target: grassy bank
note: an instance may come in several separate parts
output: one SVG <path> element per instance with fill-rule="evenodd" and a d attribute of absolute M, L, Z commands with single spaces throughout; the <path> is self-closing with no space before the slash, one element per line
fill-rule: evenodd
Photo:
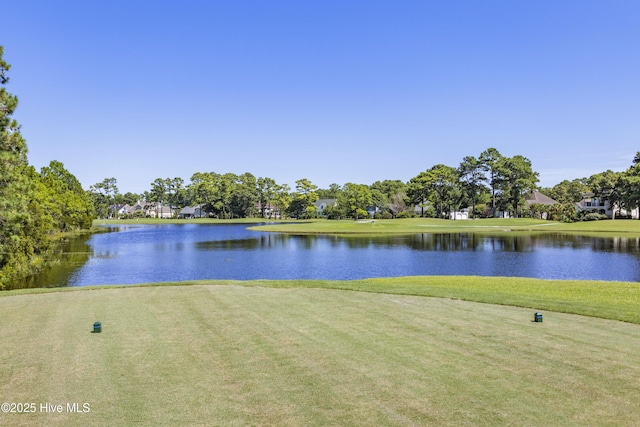
<path fill-rule="evenodd" d="M 35 293 L 12 292 L 0 300 L 3 321 L 0 325 L 0 393 L 5 401 L 62 404 L 71 402 L 88 403 L 89 413 L 0 413 L 0 425 L 303 425 L 634 425 L 640 415 L 637 403 L 640 398 L 640 325 L 545 311 L 543 323 L 532 323 L 533 309 L 419 296 L 304 288 L 322 283 L 284 283 L 282 290 L 277 283 L 246 282 L 224 285 L 120 287 Z M 363 281 L 348 286 L 372 285 L 384 293 L 385 282 Z M 103 322 L 103 333 L 90 333 L 95 320 Z M 418 285 L 417 278 L 406 278 L 409 293 Z"/>
<path fill-rule="evenodd" d="M 443 220 L 423 218 L 413 218 L 411 219 L 379 220 L 364 220 L 360 221 L 346 220 L 316 220 L 304 222 L 294 222 L 251 227 L 256 230 L 303 234 L 377 234 L 381 233 L 398 234 L 471 232 L 476 233 L 533 232 L 555 232 L 606 235 L 615 236 L 620 235 L 640 237 L 640 220 L 611 220 L 569 223 L 562 223 L 531 219 L 486 219 L 462 221 Z"/>
<path fill-rule="evenodd" d="M 270 221 L 260 218 L 243 218 L 224 220 L 209 218 L 187 219 L 166 219 L 140 218 L 142 219 L 93 220 L 94 229 L 104 225 L 129 224 L 247 224 L 252 230 L 302 234 L 401 234 L 470 232 L 481 233 L 526 232 L 555 232 L 615 236 L 640 237 L 640 220 L 611 220 L 568 223 L 563 223 L 525 218 L 502 219 L 498 218 L 458 221 L 423 218 L 384 220 L 326 220 L 320 219 L 299 221 L 295 220 L 279 220 L 275 223 L 266 225 L 259 224 Z"/>

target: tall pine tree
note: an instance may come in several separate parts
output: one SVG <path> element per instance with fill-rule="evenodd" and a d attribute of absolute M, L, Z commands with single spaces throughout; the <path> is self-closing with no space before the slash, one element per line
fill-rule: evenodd
<path fill-rule="evenodd" d="M 7 92 L 4 86 L 8 83 L 9 79 L 6 74 L 10 67 L 3 59 L 4 48 L 0 45 L 0 288 L 4 287 L 12 278 L 28 274 L 36 263 L 41 262 L 39 255 L 47 249 L 46 231 L 38 223 L 36 188 L 33 178 L 36 173 L 28 163 L 26 143 L 20 132 L 20 125 L 12 116 L 18 104 L 17 97 Z"/>

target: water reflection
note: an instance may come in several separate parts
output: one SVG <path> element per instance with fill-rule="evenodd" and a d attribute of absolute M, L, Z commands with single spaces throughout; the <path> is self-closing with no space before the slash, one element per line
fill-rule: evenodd
<path fill-rule="evenodd" d="M 244 250 L 248 250 L 255 249 L 259 247 L 264 247 L 260 239 L 242 239 L 238 240 L 221 240 L 217 241 L 195 242 L 194 247 L 198 250 L 237 250 L 241 249 Z"/>
<path fill-rule="evenodd" d="M 414 275 L 460 275 L 515 276 L 563 279 L 640 280 L 640 238 L 602 238 L 548 233 L 530 234 L 509 233 L 497 235 L 464 233 L 403 235 L 399 236 L 291 235 L 250 231 L 238 224 L 222 225 L 168 225 L 113 226 L 110 232 L 70 239 L 60 251 L 61 262 L 41 275 L 30 278 L 15 287 L 76 286 L 204 279 L 350 279 L 372 277 Z"/>
<path fill-rule="evenodd" d="M 86 234 L 74 237 L 66 238 L 56 242 L 54 249 L 55 256 L 57 260 L 49 265 L 39 274 L 30 276 L 20 281 L 10 284 L 6 289 L 40 288 L 47 287 L 58 287 L 69 282 L 75 271 L 87 263 L 91 256 L 95 256 L 91 248 L 87 243 L 91 235 Z"/>
<path fill-rule="evenodd" d="M 404 247 L 421 251 L 489 251 L 512 252 L 531 252 L 539 248 L 590 249 L 594 251 L 640 253 L 640 238 L 598 238 L 554 233 L 531 235 L 488 235 L 468 233 L 431 234 L 430 233 L 398 236 L 347 236 L 335 235 L 325 236 L 303 235 L 267 234 L 251 239 L 202 242 L 198 243 L 198 249 L 222 249 L 235 248 L 239 249 L 272 248 L 284 247 L 294 241 L 297 247 L 312 250 L 320 244 L 336 248 L 361 249 L 365 248 Z"/>

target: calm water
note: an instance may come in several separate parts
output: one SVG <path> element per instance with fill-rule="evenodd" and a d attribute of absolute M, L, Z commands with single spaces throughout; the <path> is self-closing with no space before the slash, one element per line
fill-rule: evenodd
<path fill-rule="evenodd" d="M 425 234 L 406 236 L 357 237 L 323 236 L 298 236 L 250 231 L 246 225 L 223 225 L 181 224 L 175 225 L 131 225 L 111 227 L 112 231 L 70 241 L 64 251 L 65 263 L 16 287 L 78 286 L 206 279 L 349 279 L 409 275 L 456 275 L 517 276 L 541 278 L 640 281 L 640 239 L 614 238 L 598 238 L 544 234 L 526 237 L 505 235 L 493 236 L 466 234 Z"/>

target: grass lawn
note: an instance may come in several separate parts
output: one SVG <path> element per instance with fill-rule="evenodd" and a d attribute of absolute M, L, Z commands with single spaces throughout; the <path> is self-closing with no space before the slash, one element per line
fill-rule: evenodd
<path fill-rule="evenodd" d="M 459 221 L 422 218 L 411 219 L 379 220 L 363 220 L 359 221 L 349 220 L 315 220 L 303 222 L 289 222 L 285 224 L 276 224 L 250 227 L 255 230 L 305 234 L 367 234 L 390 233 L 400 234 L 468 232 L 481 233 L 524 232 L 555 232 L 588 234 L 609 235 L 613 236 L 620 235 L 640 237 L 640 220 L 611 220 L 569 223 L 562 223 L 525 218 L 511 219 L 486 219 Z"/>
<path fill-rule="evenodd" d="M 459 221 L 422 218 L 383 220 L 325 220 L 321 219 L 309 220 L 278 220 L 276 224 L 258 225 L 270 221 L 260 218 L 246 218 L 223 220 L 207 218 L 191 219 L 165 219 L 143 218 L 126 220 L 94 220 L 93 226 L 124 224 L 246 224 L 253 230 L 303 234 L 399 234 L 471 232 L 482 233 L 523 232 L 557 232 L 613 236 L 640 237 L 640 220 L 609 220 L 569 223 L 563 223 L 525 218 L 502 219 L 498 218 Z"/>
<path fill-rule="evenodd" d="M 348 425 L 567 425 L 636 425 L 640 415 L 640 324 L 543 310 L 544 322 L 533 323 L 533 312 L 544 309 L 537 305 L 559 298 L 578 283 L 538 281 L 508 285 L 506 277 L 499 303 L 506 303 L 519 292 L 528 308 L 473 302 L 455 298 L 475 295 L 478 300 L 496 293 L 488 278 L 400 278 L 347 282 L 201 282 L 188 286 L 111 287 L 87 289 L 4 291 L 0 300 L 0 395 L 5 402 L 66 404 L 76 402 L 90 404 L 89 413 L 0 413 L 0 425 L 185 425 L 297 425 L 301 426 Z M 619 301 L 628 298 L 626 310 L 638 310 L 638 284 L 595 282 L 576 298 L 566 295 L 564 306 L 592 305 L 613 314 Z M 91 334 L 93 321 L 102 321 L 103 333 Z M 438 292 L 451 298 L 417 297 Z M 354 292 L 365 286 L 375 292 Z"/>

